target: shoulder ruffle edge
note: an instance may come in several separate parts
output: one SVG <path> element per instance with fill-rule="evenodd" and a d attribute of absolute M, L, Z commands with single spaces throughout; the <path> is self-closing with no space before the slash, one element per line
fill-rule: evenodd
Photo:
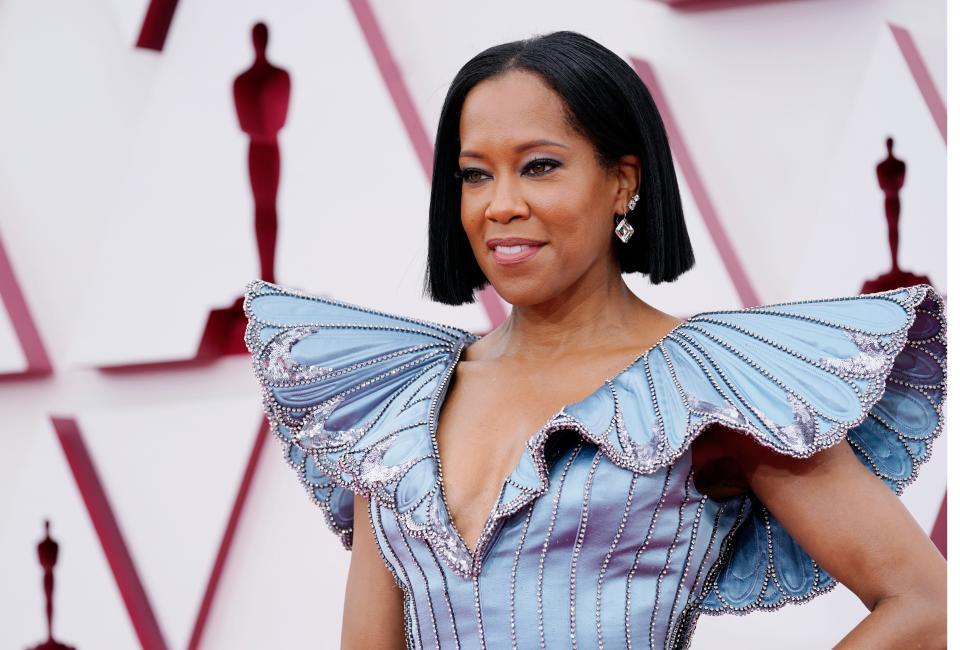
<path fill-rule="evenodd" d="M 638 473 L 652 473 L 674 463 L 704 430 L 715 423 L 732 428 L 781 453 L 804 459 L 847 438 L 863 462 L 898 494 L 916 477 L 916 467 L 928 458 L 930 441 L 940 434 L 943 424 L 942 404 L 946 388 L 946 328 L 943 300 L 931 286 L 922 284 L 907 288 L 870 294 L 772 304 L 747 309 L 705 312 L 692 316 L 590 396 L 559 411 L 528 442 L 525 456 L 508 482 L 514 488 L 501 499 L 500 516 L 512 513 L 546 490 L 548 469 L 543 455 L 547 440 L 556 430 L 573 429 L 596 446 L 615 464 Z"/>
<path fill-rule="evenodd" d="M 436 488 L 432 475 L 433 454 L 427 429 L 430 403 L 457 347 L 476 336 L 464 330 L 428 321 L 404 317 L 314 295 L 256 279 L 245 287 L 243 308 L 248 321 L 244 338 L 261 391 L 264 411 L 271 430 L 283 448 L 283 454 L 311 498 L 323 511 L 326 524 L 340 539 L 345 549 L 352 548 L 354 494 L 361 494 L 400 511 L 421 507 Z"/>

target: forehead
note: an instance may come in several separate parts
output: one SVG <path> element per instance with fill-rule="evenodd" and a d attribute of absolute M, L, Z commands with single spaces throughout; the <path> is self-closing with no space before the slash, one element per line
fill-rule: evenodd
<path fill-rule="evenodd" d="M 504 144 L 539 137 L 564 136 L 568 139 L 575 135 L 566 122 L 565 106 L 562 98 L 535 74 L 524 71 L 512 71 L 478 83 L 466 96 L 460 118 L 460 141 L 463 149 L 475 149 L 500 143 Z"/>

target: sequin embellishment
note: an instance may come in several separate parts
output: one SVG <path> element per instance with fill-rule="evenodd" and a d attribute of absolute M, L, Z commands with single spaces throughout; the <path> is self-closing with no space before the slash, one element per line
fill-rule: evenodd
<path fill-rule="evenodd" d="M 453 529 L 441 519 L 438 507 L 439 500 L 437 496 L 437 490 L 430 492 L 427 510 L 428 515 L 424 524 L 416 523 L 409 512 L 401 513 L 399 517 L 405 528 L 412 536 L 425 539 L 439 556 L 461 576 L 469 576 L 472 563 L 472 557 Z"/>

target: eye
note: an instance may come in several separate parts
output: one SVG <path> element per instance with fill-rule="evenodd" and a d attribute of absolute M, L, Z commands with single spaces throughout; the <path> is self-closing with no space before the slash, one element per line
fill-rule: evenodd
<path fill-rule="evenodd" d="M 481 170 L 474 168 L 465 168 L 455 173 L 455 177 L 462 179 L 464 183 L 475 184 L 479 182 L 479 179 L 473 175 L 476 174 L 484 174 Z"/>
<path fill-rule="evenodd" d="M 531 175 L 536 176 L 544 176 L 562 165 L 558 161 L 545 158 L 540 158 L 532 161 L 525 167 L 525 171 L 536 170 L 543 170 L 541 171 L 531 171 Z M 479 184 L 485 172 L 475 168 L 466 168 L 454 172 L 455 178 L 462 179 L 463 182 L 469 184 Z"/>
<path fill-rule="evenodd" d="M 557 161 L 544 158 L 540 158 L 532 161 L 525 169 L 530 170 L 538 168 L 542 168 L 545 166 L 551 167 L 541 172 L 536 172 L 532 175 L 539 176 L 543 175 L 562 165 Z"/>

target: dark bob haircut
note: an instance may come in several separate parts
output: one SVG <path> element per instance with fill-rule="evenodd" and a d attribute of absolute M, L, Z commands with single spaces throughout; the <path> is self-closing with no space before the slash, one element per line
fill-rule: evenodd
<path fill-rule="evenodd" d="M 694 256 L 683 216 L 679 190 L 666 131 L 657 108 L 645 84 L 625 60 L 587 36 L 571 31 L 559 31 L 491 47 L 472 58 L 457 73 L 448 91 L 440 115 L 435 146 L 429 214 L 428 258 L 424 289 L 434 301 L 454 305 L 474 302 L 474 292 L 489 283 L 473 253 L 460 220 L 461 182 L 457 176 L 460 145 L 460 116 L 466 95 L 479 82 L 516 69 L 536 73 L 566 103 L 568 124 L 593 144 L 599 164 L 609 169 L 616 165 L 622 155 L 632 154 L 640 158 L 640 198 L 631 223 L 637 231 L 626 245 L 613 235 L 614 216 L 610 227 L 622 273 L 646 273 L 653 284 L 674 280 L 694 265 Z"/>

